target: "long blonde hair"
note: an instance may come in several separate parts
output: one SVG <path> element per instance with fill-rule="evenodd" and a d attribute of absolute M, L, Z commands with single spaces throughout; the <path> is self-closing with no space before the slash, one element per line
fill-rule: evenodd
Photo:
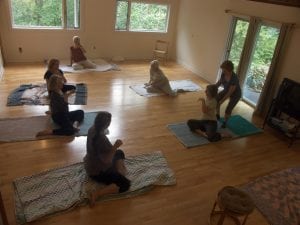
<path fill-rule="evenodd" d="M 55 75 L 55 74 L 51 76 L 48 83 L 47 87 L 49 92 L 53 91 L 57 91 L 59 89 L 58 86 L 59 82 L 63 82 L 63 80 L 61 76 L 57 75 Z"/>

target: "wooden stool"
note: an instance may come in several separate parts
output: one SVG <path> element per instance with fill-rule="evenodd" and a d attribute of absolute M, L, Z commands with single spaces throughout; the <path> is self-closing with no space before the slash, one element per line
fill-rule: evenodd
<path fill-rule="evenodd" d="M 3 225 L 8 225 L 8 221 L 7 218 L 6 213 L 3 202 L 1 191 L 0 192 L 0 225 L 1 223 L 1 219 L 3 223 Z"/>
<path fill-rule="evenodd" d="M 220 217 L 217 223 L 217 225 L 222 225 L 226 217 L 231 218 L 234 222 L 237 225 L 245 225 L 246 222 L 249 214 L 254 210 L 254 204 L 252 200 L 249 195 L 239 189 L 230 186 L 226 186 L 220 191 L 219 192 L 216 200 L 213 207 L 212 211 L 210 215 L 210 224 L 212 219 L 215 215 L 220 215 Z M 240 221 L 239 217 L 243 217 L 242 224 Z M 220 210 L 218 212 L 216 209 L 217 205 Z"/>

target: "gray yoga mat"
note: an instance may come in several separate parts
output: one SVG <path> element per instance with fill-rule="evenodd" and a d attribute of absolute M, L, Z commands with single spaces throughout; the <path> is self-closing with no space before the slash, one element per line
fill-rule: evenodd
<path fill-rule="evenodd" d="M 50 116 L 39 116 L 24 118 L 18 118 L 0 119 L 0 142 L 10 142 L 23 141 L 36 140 L 62 137 L 60 136 L 51 135 L 47 136 L 43 136 L 36 139 L 36 134 L 40 131 L 44 130 L 48 128 L 55 128 L 58 126 L 53 123 Z M 76 136 L 86 136 L 89 128 L 91 127 L 98 112 L 89 112 L 84 114 L 84 120 L 80 126 L 80 131 L 74 135 Z"/>

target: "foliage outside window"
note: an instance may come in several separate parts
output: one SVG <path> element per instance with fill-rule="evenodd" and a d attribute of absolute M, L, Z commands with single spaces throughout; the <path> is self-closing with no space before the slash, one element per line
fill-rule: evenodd
<path fill-rule="evenodd" d="M 168 21 L 169 11 L 169 6 L 162 4 L 156 4 L 131 1 L 132 0 L 117 0 L 116 17 L 115 30 L 131 31 L 162 32 L 167 32 Z"/>
<path fill-rule="evenodd" d="M 264 26 L 260 26 L 254 48 L 256 50 L 252 56 L 252 61 L 251 66 L 248 71 L 249 73 L 246 80 L 246 85 L 252 90 L 256 92 L 261 92 L 263 86 L 271 63 L 273 56 L 274 51 L 277 41 L 279 34 L 279 30 L 280 29 L 262 25 Z M 236 68 L 239 64 L 241 55 L 245 41 L 249 25 L 249 22 L 241 20 L 239 20 L 236 24 L 234 36 L 232 43 L 230 54 L 228 59 L 232 61 Z"/>
<path fill-rule="evenodd" d="M 255 50 L 252 56 L 252 63 L 249 69 L 249 74 L 247 78 L 246 83 L 251 89 L 257 92 L 261 92 L 265 82 L 273 57 L 274 52 L 277 42 L 280 30 L 278 28 L 262 25 L 260 28 L 255 45 Z"/>
<path fill-rule="evenodd" d="M 13 28 L 79 28 L 80 22 L 80 0 L 11 0 L 11 4 L 12 24 Z"/>

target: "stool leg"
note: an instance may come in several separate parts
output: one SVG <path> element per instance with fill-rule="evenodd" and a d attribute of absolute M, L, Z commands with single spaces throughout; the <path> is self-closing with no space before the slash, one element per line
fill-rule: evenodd
<path fill-rule="evenodd" d="M 8 225 L 8 222 L 4 206 L 1 193 L 0 191 L 0 215 L 2 219 L 3 223 L 3 225 Z"/>
<path fill-rule="evenodd" d="M 225 212 L 223 212 L 220 217 L 218 222 L 217 225 L 222 225 L 224 221 L 225 217 Z"/>
<path fill-rule="evenodd" d="M 210 215 L 213 215 L 214 212 L 216 207 L 217 202 L 215 201 Z"/>
<path fill-rule="evenodd" d="M 249 214 L 247 214 L 244 219 L 242 225 L 245 225 L 246 222 Z"/>

